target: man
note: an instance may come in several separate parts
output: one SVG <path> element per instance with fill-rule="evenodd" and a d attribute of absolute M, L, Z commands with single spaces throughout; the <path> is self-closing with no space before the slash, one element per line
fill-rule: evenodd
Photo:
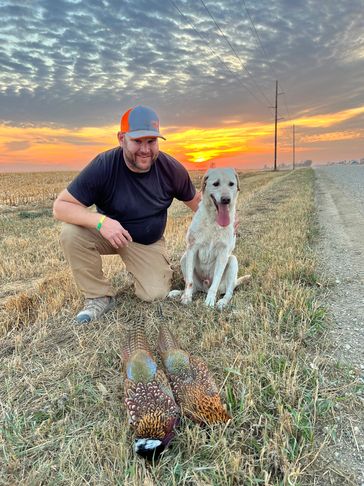
<path fill-rule="evenodd" d="M 64 222 L 61 233 L 61 243 L 77 284 L 85 296 L 85 305 L 75 318 L 81 324 L 98 318 L 115 305 L 114 293 L 110 284 L 103 275 L 101 255 L 120 254 L 128 271 L 133 275 L 136 295 L 146 302 L 166 297 L 170 289 L 172 271 L 166 255 L 164 233 L 167 217 L 167 210 L 175 197 L 196 212 L 200 198 L 185 168 L 177 161 L 167 154 L 159 151 L 158 138 L 165 138 L 159 133 L 159 118 L 152 109 L 139 105 L 123 114 L 117 136 L 119 145 L 115 148 L 100 154 L 92 160 L 56 199 L 53 210 L 55 218 Z M 87 208 L 96 204 L 97 212 L 92 212 Z"/>

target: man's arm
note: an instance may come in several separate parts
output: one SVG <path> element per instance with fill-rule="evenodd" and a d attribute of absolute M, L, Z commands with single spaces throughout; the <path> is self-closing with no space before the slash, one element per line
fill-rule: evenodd
<path fill-rule="evenodd" d="M 67 189 L 64 189 L 59 195 L 55 201 L 53 207 L 53 214 L 56 219 L 64 222 L 81 226 L 88 228 L 96 228 L 101 216 L 100 214 L 91 211 L 79 201 L 71 195 Z M 102 224 L 100 231 L 101 235 L 111 243 L 114 248 L 119 248 L 127 245 L 128 241 L 133 241 L 127 230 L 121 226 L 119 222 L 113 219 L 107 217 Z"/>
<path fill-rule="evenodd" d="M 64 189 L 59 195 L 55 201 L 53 207 L 53 214 L 56 219 L 65 222 L 89 228 L 96 228 L 97 225 L 100 218 L 100 214 L 92 212 L 78 200 L 71 195 L 67 189 Z"/>
<path fill-rule="evenodd" d="M 196 193 L 193 199 L 189 201 L 184 201 L 184 204 L 189 207 L 192 211 L 196 212 L 198 208 L 199 203 L 201 200 L 201 192 L 196 192 Z"/>

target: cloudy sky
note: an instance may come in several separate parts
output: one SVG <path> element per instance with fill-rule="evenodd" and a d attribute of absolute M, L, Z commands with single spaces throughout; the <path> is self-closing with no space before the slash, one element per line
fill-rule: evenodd
<path fill-rule="evenodd" d="M 275 80 L 279 80 L 279 105 L 278 163 L 290 163 L 292 159 L 292 124 L 296 127 L 296 160 L 312 159 L 315 163 L 364 157 L 364 1 L 303 0 L 120 0 L 0 0 L 0 170 L 82 168 L 98 153 L 115 145 L 121 113 L 138 103 L 151 106 L 158 112 L 166 141 L 160 142 L 161 149 L 172 154 L 187 165 L 198 164 L 203 168 L 211 162 L 243 168 L 271 166 L 273 161 Z"/>

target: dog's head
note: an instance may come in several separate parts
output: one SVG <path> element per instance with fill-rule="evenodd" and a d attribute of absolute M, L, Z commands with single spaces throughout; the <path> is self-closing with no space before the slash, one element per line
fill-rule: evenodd
<path fill-rule="evenodd" d="M 214 169 L 211 169 L 204 175 L 202 183 L 202 196 L 206 207 L 216 211 L 216 222 L 221 226 L 228 226 L 232 221 L 231 220 L 234 215 L 237 196 L 240 189 L 238 176 L 235 170 L 231 168 L 218 168 Z"/>

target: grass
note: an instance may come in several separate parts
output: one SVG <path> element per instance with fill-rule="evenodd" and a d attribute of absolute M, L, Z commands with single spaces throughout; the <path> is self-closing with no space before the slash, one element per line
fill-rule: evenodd
<path fill-rule="evenodd" d="M 312 246 L 316 236 L 314 220 L 313 171 L 308 169 L 291 172 L 240 173 L 241 190 L 238 206 L 240 223 L 235 253 L 240 265 L 240 274 L 252 273 L 251 282 L 235 292 L 231 307 L 222 313 L 205 308 L 201 295 L 187 308 L 174 301 L 162 301 L 163 317 L 175 331 L 183 347 L 204 359 L 215 377 L 233 420 L 227 427 L 200 428 L 187 420 L 183 421 L 172 447 L 157 464 L 151 465 L 136 457 L 132 450 L 132 438 L 123 403 L 123 380 L 120 351 L 125 328 L 142 315 L 154 350 L 160 316 L 158 305 L 142 303 L 133 294 L 132 283 L 118 257 L 104 257 L 105 272 L 117 288 L 118 307 L 98 322 L 80 328 L 73 325 L 73 317 L 82 304 L 82 297 L 76 288 L 58 243 L 60 224 L 52 219 L 50 212 L 52 197 L 44 198 L 44 191 L 27 203 L 28 179 L 4 181 L 11 202 L 18 201 L 16 208 L 9 203 L 0 217 L 0 277 L 4 285 L 0 293 L 0 330 L 2 334 L 0 384 L 2 422 L 0 450 L 3 461 L 0 476 L 0 484 L 189 485 L 298 485 L 309 482 L 309 466 L 317 453 L 315 434 L 317 420 L 332 410 L 331 398 L 322 394 L 319 374 L 315 363 L 320 353 L 319 341 L 325 322 L 325 312 L 320 303 L 318 291 L 319 278 Z M 171 207 L 166 234 L 174 272 L 174 288 L 183 286 L 179 263 L 191 214 L 183 204 L 176 201 Z M 47 179 L 47 193 L 52 194 L 66 186 L 65 175 L 52 174 L 53 182 Z M 43 186 L 37 174 L 37 186 Z"/>

